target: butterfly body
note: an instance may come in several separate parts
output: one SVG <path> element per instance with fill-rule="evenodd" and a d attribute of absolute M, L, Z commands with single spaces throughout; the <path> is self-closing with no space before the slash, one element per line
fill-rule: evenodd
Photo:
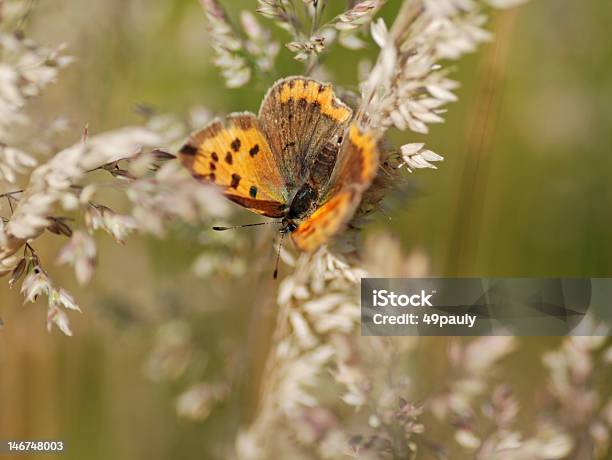
<path fill-rule="evenodd" d="M 318 193 L 310 184 L 306 183 L 299 189 L 292 200 L 286 216 L 289 219 L 298 219 L 307 215 L 314 210 L 318 197 Z"/>
<path fill-rule="evenodd" d="M 180 159 L 197 179 L 220 187 L 227 198 L 258 214 L 281 219 L 281 232 L 290 233 L 299 249 L 310 252 L 337 234 L 352 216 L 363 194 L 374 178 L 378 164 L 378 153 L 374 136 L 364 132 L 354 123 L 350 123 L 353 111 L 334 96 L 331 85 L 302 77 L 291 77 L 279 81 L 269 90 L 263 101 L 258 116 L 247 112 L 231 114 L 223 121 L 215 120 L 193 134 L 179 152 Z"/>

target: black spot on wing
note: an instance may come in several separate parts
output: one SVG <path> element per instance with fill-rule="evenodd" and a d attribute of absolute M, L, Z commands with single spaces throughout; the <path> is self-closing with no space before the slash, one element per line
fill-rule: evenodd
<path fill-rule="evenodd" d="M 231 147 L 234 152 L 238 152 L 240 148 L 241 144 L 241 142 L 239 138 L 235 138 L 231 143 Z"/>
<path fill-rule="evenodd" d="M 216 152 L 212 152 L 211 155 L 211 157 L 214 162 L 218 162 L 219 160 L 219 158 Z"/>
<path fill-rule="evenodd" d="M 260 149 L 258 144 L 255 144 L 249 151 L 250 156 L 253 157 L 258 153 Z"/>
<path fill-rule="evenodd" d="M 249 194 L 252 198 L 256 198 L 257 192 L 258 191 L 256 186 L 252 185 L 249 190 Z"/>
<path fill-rule="evenodd" d="M 227 152 L 225 158 L 225 162 L 231 165 L 233 162 L 233 158 L 231 152 Z"/>
<path fill-rule="evenodd" d="M 231 176 L 232 181 L 231 179 L 230 187 L 236 189 L 238 188 L 241 178 L 241 176 L 235 173 Z"/>

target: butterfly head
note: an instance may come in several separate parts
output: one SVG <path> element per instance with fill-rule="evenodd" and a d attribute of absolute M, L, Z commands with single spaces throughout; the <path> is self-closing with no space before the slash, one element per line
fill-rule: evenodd
<path fill-rule="evenodd" d="M 287 218 L 283 218 L 281 222 L 281 226 L 280 233 L 291 233 L 295 231 L 298 227 L 298 225 L 294 220 Z"/>

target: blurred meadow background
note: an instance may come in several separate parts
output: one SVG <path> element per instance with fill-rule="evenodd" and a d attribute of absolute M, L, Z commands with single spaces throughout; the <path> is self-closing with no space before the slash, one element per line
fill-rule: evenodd
<path fill-rule="evenodd" d="M 18 291 L 0 283 L 0 407 L 0 439 L 64 439 L 69 447 L 61 459 L 175 459 L 229 458 L 238 430 L 252 420 L 257 410 L 259 386 L 276 316 L 272 232 L 245 230 L 231 237 L 246 266 L 238 278 L 219 273 L 198 277 L 192 269 L 198 255 L 214 236 L 208 228 L 176 225 L 163 239 L 132 234 L 123 247 L 98 234 L 98 267 L 90 285 L 79 287 L 71 271 L 51 263 L 64 241 L 54 234 L 37 240 L 36 248 L 53 278 L 76 297 L 84 313 L 71 315 L 72 338 L 45 328 L 45 308 L 40 302 L 24 304 Z M 459 101 L 449 105 L 445 124 L 435 125 L 428 136 L 390 130 L 389 140 L 396 145 L 420 141 L 445 157 L 436 170 L 419 168 L 385 198 L 384 209 L 365 230 L 368 236 L 388 232 L 426 273 L 436 276 L 606 277 L 612 275 L 612 212 L 612 47 L 609 40 L 612 3 L 603 1 L 535 0 L 511 10 L 493 12 L 488 27 L 496 38 L 453 65 Z M 78 140 L 85 123 L 91 134 L 144 122 L 144 112 L 173 113 L 185 118 L 195 105 L 217 115 L 243 110 L 257 111 L 264 92 L 277 77 L 302 73 L 302 66 L 283 48 L 267 82 L 262 79 L 239 89 L 228 89 L 211 62 L 212 57 L 205 16 L 197 0 L 96 0 L 39 0 L 27 22 L 28 36 L 49 46 L 67 42 L 67 53 L 77 58 L 42 95 L 29 103 L 28 112 L 41 132 L 61 114 L 69 125 L 58 141 L 57 150 Z M 559 345 L 559 338 L 523 338 L 504 364 L 504 374 L 521 401 L 521 419 L 527 424 L 535 416 L 531 390 L 546 378 L 540 354 Z M 412 394 L 419 401 L 443 376 L 448 338 L 418 340 L 415 358 L 404 364 L 416 384 Z M 332 83 L 356 89 L 358 63 L 365 57 L 375 58 L 375 48 L 362 51 L 335 50 L 325 63 Z M 226 12 L 235 20 L 241 9 L 255 10 L 256 1 L 225 1 Z M 189 391 L 206 381 L 204 402 L 190 405 Z M 391 23 L 401 2 L 389 0 L 379 14 Z M 251 222 L 248 212 L 238 210 L 232 222 Z M 612 387 L 606 383 L 601 398 L 610 399 Z M 341 12 L 343 2 L 329 2 L 331 10 Z M 286 41 L 282 31 L 273 28 L 275 36 Z"/>

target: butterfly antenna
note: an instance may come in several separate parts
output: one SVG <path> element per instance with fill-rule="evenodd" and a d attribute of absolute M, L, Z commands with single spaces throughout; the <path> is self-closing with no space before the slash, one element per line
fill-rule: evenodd
<path fill-rule="evenodd" d="M 285 232 L 282 232 L 279 244 L 279 246 L 277 254 L 273 276 L 274 279 L 277 279 L 278 275 L 278 270 L 280 258 L 280 255 L 285 235 Z"/>
<path fill-rule="evenodd" d="M 213 226 L 212 229 L 216 231 L 223 231 L 233 229 L 248 227 L 264 225 L 271 224 L 277 224 L 282 222 L 280 221 L 270 221 L 268 222 L 264 222 L 249 224 L 230 226 Z"/>

